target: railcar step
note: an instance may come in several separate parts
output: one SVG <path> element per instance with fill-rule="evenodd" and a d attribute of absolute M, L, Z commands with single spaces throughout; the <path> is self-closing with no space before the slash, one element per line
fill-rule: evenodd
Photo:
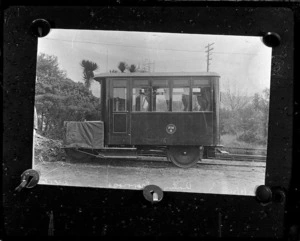
<path fill-rule="evenodd" d="M 137 148 L 123 147 L 125 148 L 121 147 L 104 147 L 99 150 L 129 150 L 133 151 L 137 150 Z"/>
<path fill-rule="evenodd" d="M 100 155 L 96 157 L 101 158 L 105 158 L 120 159 L 138 159 L 138 156 L 114 156 L 104 155 Z"/>

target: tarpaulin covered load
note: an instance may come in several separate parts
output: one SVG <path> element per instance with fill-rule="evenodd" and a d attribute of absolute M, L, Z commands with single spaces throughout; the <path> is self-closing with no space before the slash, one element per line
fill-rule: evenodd
<path fill-rule="evenodd" d="M 64 121 L 65 134 L 64 143 L 65 147 L 72 148 L 79 148 L 96 149 L 103 148 L 104 144 L 104 126 L 102 121 L 88 121 L 84 122 L 66 121 L 65 123 Z"/>

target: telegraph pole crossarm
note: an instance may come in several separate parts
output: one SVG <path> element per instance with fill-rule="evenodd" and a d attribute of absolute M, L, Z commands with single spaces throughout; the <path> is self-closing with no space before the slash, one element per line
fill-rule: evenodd
<path fill-rule="evenodd" d="M 211 51 L 215 48 L 209 48 L 215 43 L 210 43 L 212 44 L 208 44 L 205 48 L 207 48 L 207 50 L 205 51 L 207 54 L 207 72 L 209 72 L 210 59 L 211 60 L 213 59 L 211 58 L 210 57 Z"/>

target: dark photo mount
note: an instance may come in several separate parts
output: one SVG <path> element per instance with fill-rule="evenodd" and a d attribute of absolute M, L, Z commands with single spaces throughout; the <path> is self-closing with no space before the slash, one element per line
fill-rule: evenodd
<path fill-rule="evenodd" d="M 295 25 L 299 25 L 299 9 L 286 5 L 269 8 L 257 6 L 236 6 L 218 7 L 191 6 L 137 7 L 122 6 L 80 7 L 10 7 L 4 11 L 4 84 L 4 147 L 3 180 L 4 232 L 5 236 L 24 235 L 74 236 L 78 235 L 91 236 L 165 236 L 220 237 L 258 237 L 279 238 L 288 237 L 295 238 L 299 233 L 299 222 L 293 221 L 293 217 L 297 217 L 295 208 L 297 204 L 294 198 L 298 194 L 295 180 L 296 156 L 292 157 L 294 96 L 295 79 L 299 76 L 294 64 Z M 257 189 L 256 197 L 228 195 L 183 193 L 177 192 L 165 192 L 161 196 L 161 190 L 151 186 L 146 195 L 144 190 L 125 190 L 39 185 L 33 185 L 39 174 L 25 175 L 24 171 L 32 168 L 32 149 L 34 121 L 34 103 L 38 36 L 42 37 L 47 33 L 50 24 L 50 28 L 67 29 L 112 30 L 225 35 L 260 36 L 266 45 L 273 48 L 272 57 L 268 147 L 265 183 Z M 151 202 L 144 197 L 158 194 L 155 198 L 160 202 Z"/>

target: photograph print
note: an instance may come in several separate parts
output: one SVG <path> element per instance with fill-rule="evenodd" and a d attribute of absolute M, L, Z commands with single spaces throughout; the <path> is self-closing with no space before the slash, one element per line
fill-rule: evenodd
<path fill-rule="evenodd" d="M 34 150 L 33 167 L 41 173 L 39 184 L 134 190 L 141 190 L 148 185 L 157 185 L 164 191 L 255 196 L 256 187 L 265 183 L 265 174 L 268 138 L 270 81 L 272 49 L 264 45 L 262 37 L 148 32 L 52 29 L 48 35 L 38 39 L 38 47 L 36 69 Z"/>

